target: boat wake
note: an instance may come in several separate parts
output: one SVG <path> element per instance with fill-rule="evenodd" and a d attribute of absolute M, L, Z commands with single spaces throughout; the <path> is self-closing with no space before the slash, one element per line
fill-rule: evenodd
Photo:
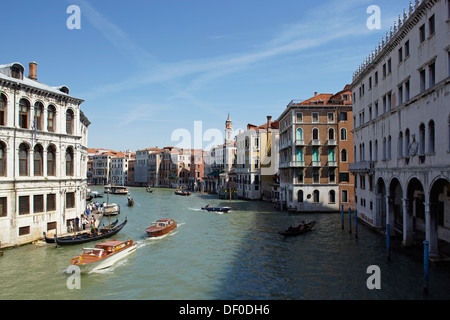
<path fill-rule="evenodd" d="M 202 211 L 202 209 L 196 208 L 188 208 L 188 210 L 195 211 Z"/>
<path fill-rule="evenodd" d="M 123 266 L 128 264 L 128 259 L 124 259 L 117 262 L 113 265 L 107 268 L 102 269 L 98 270 L 93 270 L 88 273 L 90 274 L 109 274 L 113 273 L 116 268 L 119 268 Z M 139 248 L 139 245 L 138 246 Z"/>

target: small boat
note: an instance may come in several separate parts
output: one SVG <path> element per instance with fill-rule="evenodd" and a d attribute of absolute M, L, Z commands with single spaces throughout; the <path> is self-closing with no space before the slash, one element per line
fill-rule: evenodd
<path fill-rule="evenodd" d="M 191 192 L 179 190 L 176 190 L 175 193 L 176 195 L 185 196 L 190 196 L 191 194 Z"/>
<path fill-rule="evenodd" d="M 119 241 L 114 239 L 97 244 L 94 248 L 83 248 L 82 254 L 72 259 L 71 260 L 71 264 L 79 267 L 82 273 L 84 273 L 101 270 L 110 267 L 119 260 L 136 251 L 137 245 L 133 240 Z"/>
<path fill-rule="evenodd" d="M 149 228 L 146 229 L 147 234 L 151 237 L 158 237 L 164 235 L 177 228 L 177 223 L 172 219 L 159 219 L 161 220 L 157 220 L 157 222 L 151 224 Z"/>
<path fill-rule="evenodd" d="M 128 197 L 128 205 L 129 207 L 134 206 L 134 202 L 135 203 L 133 199 L 134 198 Z"/>
<path fill-rule="evenodd" d="M 59 238 L 55 236 L 55 241 L 58 246 L 63 245 L 74 245 L 86 243 L 88 242 L 100 240 L 111 237 L 121 231 L 127 223 L 127 218 L 123 223 L 117 226 L 113 227 L 103 227 L 93 234 L 91 233 L 84 233 L 79 235 L 66 237 L 61 237 Z"/>
<path fill-rule="evenodd" d="M 153 192 L 150 187 L 147 187 L 146 190 L 146 192 L 151 193 Z"/>
<path fill-rule="evenodd" d="M 106 216 L 112 216 L 120 214 L 120 206 L 117 204 L 114 203 L 110 204 L 106 204 L 102 207 L 103 211 L 100 211 Z"/>
<path fill-rule="evenodd" d="M 98 191 L 91 191 L 90 194 L 91 197 L 94 198 L 102 198 L 104 196 L 103 193 L 99 193 Z"/>
<path fill-rule="evenodd" d="M 125 187 L 112 186 L 110 192 L 111 194 L 122 195 L 127 195 L 128 193 L 128 189 Z"/>
<path fill-rule="evenodd" d="M 295 227 L 289 227 L 289 229 L 285 231 L 279 232 L 279 234 L 284 236 L 287 237 L 296 236 L 310 232 L 315 225 L 317 221 L 313 221 L 313 222 L 306 224 L 300 224 L 299 226 Z"/>
<path fill-rule="evenodd" d="M 208 205 L 201 209 L 204 211 L 211 212 L 217 212 L 226 213 L 230 211 L 232 209 L 229 207 L 213 207 L 210 205 Z"/>

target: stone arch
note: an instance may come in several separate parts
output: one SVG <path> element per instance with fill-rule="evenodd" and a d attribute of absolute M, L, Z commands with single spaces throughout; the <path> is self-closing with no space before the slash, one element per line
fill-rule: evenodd
<path fill-rule="evenodd" d="M 393 214 L 392 220 L 394 224 L 394 227 L 397 232 L 403 233 L 403 205 L 402 201 L 403 195 L 403 189 L 401 184 L 398 178 L 395 177 L 391 179 L 389 187 L 389 192 L 392 209 L 391 214 Z"/>

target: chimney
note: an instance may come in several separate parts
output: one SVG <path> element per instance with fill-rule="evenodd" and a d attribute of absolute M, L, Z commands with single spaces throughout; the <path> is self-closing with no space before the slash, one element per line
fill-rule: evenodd
<path fill-rule="evenodd" d="M 318 93 L 319 92 L 314 92 L 314 97 L 316 97 Z"/>
<path fill-rule="evenodd" d="M 37 63 L 35 62 L 30 62 L 29 65 L 29 78 L 33 80 L 37 80 Z"/>
<path fill-rule="evenodd" d="M 271 122 L 272 116 L 267 116 L 267 130 L 269 130 L 271 126 Z"/>

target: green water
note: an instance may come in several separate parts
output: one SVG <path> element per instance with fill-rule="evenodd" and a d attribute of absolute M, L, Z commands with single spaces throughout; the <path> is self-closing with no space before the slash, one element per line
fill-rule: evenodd
<path fill-rule="evenodd" d="M 82 248 L 95 244 L 61 247 L 49 244 L 24 246 L 7 250 L 0 260 L 0 299 L 109 299 L 194 300 L 281 299 L 422 299 L 423 268 L 421 264 L 401 255 L 395 255 L 390 263 L 386 261 L 384 238 L 360 226 L 358 240 L 341 229 L 341 214 L 312 214 L 297 216 L 275 210 L 270 204 L 262 202 L 230 201 L 219 200 L 216 196 L 194 194 L 189 197 L 176 196 L 172 189 L 156 189 L 150 194 L 143 188 L 129 188 L 136 203 L 133 208 L 127 207 L 127 196 L 110 196 L 110 201 L 121 205 L 120 221 L 128 217 L 128 224 L 115 238 L 124 240 L 130 238 L 138 243 L 137 250 L 111 268 L 100 272 L 81 276 L 81 289 L 69 290 L 67 284 L 68 276 L 64 271 L 70 264 L 70 259 L 79 254 Z M 450 299 L 450 279 L 447 273 L 432 269 L 430 281 L 430 299 Z M 161 218 L 174 218 L 178 223 L 178 228 L 173 232 L 160 238 L 148 238 L 144 230 L 153 222 Z M 314 231 L 304 236 L 286 239 L 276 233 L 298 223 L 302 220 L 316 220 L 317 224 Z M 381 269 L 382 290 L 369 290 L 365 284 L 369 276 L 366 272 L 369 265 L 378 265 Z M 215 206 L 229 206 L 233 209 L 227 214 L 205 213 L 199 209 L 209 203 Z M 102 192 L 101 187 L 92 189 Z"/>

